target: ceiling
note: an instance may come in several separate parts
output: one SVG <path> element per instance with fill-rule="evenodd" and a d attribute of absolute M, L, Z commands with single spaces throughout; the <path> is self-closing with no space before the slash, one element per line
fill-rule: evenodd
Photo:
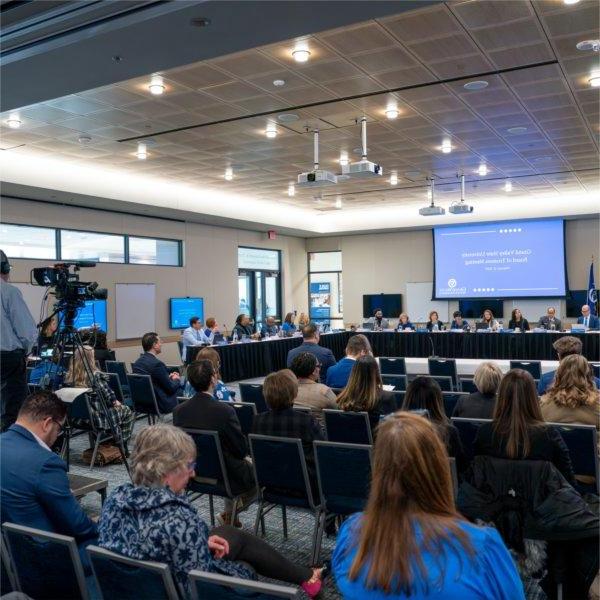
<path fill-rule="evenodd" d="M 598 150 L 600 123 L 598 90 L 588 86 L 589 75 L 600 69 L 598 52 L 576 50 L 578 41 L 599 38 L 600 4 L 595 0 L 566 5 L 560 0 L 455 0 L 300 37 L 311 53 L 308 63 L 296 64 L 291 53 L 299 42 L 297 38 L 158 72 L 166 89 L 161 97 L 148 94 L 151 74 L 2 113 L 0 152 L 5 183 L 77 194 L 83 197 L 126 201 L 131 211 L 137 206 L 239 219 L 255 226 L 277 226 L 317 233 L 384 229 L 423 223 L 416 210 L 428 202 L 427 176 L 436 178 L 435 197 L 444 207 L 459 198 L 458 174 L 465 174 L 467 200 L 476 206 L 473 214 L 460 219 L 579 214 L 598 212 L 599 177 Z M 342 182 L 335 186 L 286 193 L 300 172 L 312 170 L 313 129 L 320 130 L 320 167 L 340 173 L 340 153 L 347 153 L 351 161 L 359 160 L 360 132 L 356 120 L 366 116 L 369 159 L 383 165 L 384 177 Z M 129 178 L 133 188 L 145 181 L 144 193 L 138 198 L 131 188 L 110 189 L 117 179 L 101 174 L 116 173 Z M 464 89 L 465 82 L 484 79 L 488 87 L 477 92 Z M 4 121 L 15 112 L 23 125 L 17 130 L 6 128 Z M 267 139 L 264 132 L 269 123 L 277 123 L 277 138 Z M 138 142 L 147 144 L 147 160 L 135 157 Z M 386 118 L 385 110 L 394 104 L 400 113 L 394 121 Z M 451 139 L 452 153 L 444 154 L 440 149 L 444 139 Z M 389 172 L 397 171 L 398 185 L 390 185 Z M 226 167 L 233 169 L 233 181 L 223 179 Z M 299 117 L 294 122 L 280 120 L 282 113 Z M 510 193 L 503 191 L 507 180 L 513 185 Z M 477 174 L 484 162 L 488 175 Z"/>

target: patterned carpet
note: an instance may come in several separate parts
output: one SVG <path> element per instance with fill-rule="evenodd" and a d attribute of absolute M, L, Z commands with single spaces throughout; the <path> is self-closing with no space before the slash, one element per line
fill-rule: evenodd
<path fill-rule="evenodd" d="M 269 513 L 265 519 L 266 529 L 266 540 L 289 559 L 300 564 L 309 564 L 314 519 L 310 513 L 292 508 L 288 508 L 288 539 L 283 539 L 281 513 L 280 509 L 275 509 Z M 90 471 L 89 467 L 82 462 L 81 453 L 89 447 L 87 436 L 79 436 L 71 441 L 70 468 L 72 473 L 106 479 L 108 480 L 108 495 L 119 485 L 130 481 L 124 465 L 113 465 L 105 467 L 95 467 Z M 92 493 L 82 498 L 81 504 L 90 516 L 100 515 L 101 507 L 100 496 L 96 493 Z M 252 505 L 248 510 L 239 516 L 245 530 L 252 532 L 256 513 L 256 505 Z M 331 600 L 342 598 L 335 588 L 333 578 L 329 577 L 319 598 Z M 210 516 L 207 497 L 202 497 L 194 503 L 205 522 L 210 525 Z M 336 540 L 323 536 L 321 560 L 329 559 Z M 137 420 L 134 429 L 134 435 L 147 425 L 146 420 Z M 222 501 L 215 497 L 215 507 L 217 514 L 222 511 Z M 169 422 L 171 417 L 166 417 L 164 422 Z M 233 390 L 237 387 L 232 385 Z"/>

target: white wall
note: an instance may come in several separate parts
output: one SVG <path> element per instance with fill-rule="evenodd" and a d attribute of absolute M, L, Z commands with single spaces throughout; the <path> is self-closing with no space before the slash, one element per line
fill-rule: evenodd
<path fill-rule="evenodd" d="M 289 310 L 307 311 L 307 264 L 304 238 L 280 236 L 275 240 L 268 240 L 265 233 L 142 217 L 118 213 L 70 207 L 3 197 L 0 206 L 2 222 L 68 228 L 114 233 L 161 237 L 184 240 L 185 264 L 183 268 L 134 265 L 100 264 L 95 268 L 81 270 L 82 280 L 98 281 L 101 287 L 108 287 L 108 304 L 109 340 L 113 340 L 115 332 L 115 315 L 114 296 L 116 283 L 156 283 L 156 317 L 157 331 L 162 337 L 177 336 L 179 331 L 169 329 L 168 297 L 177 296 L 202 296 L 205 303 L 205 316 L 215 316 L 219 323 L 231 328 L 238 313 L 237 248 L 241 245 L 282 250 L 282 276 L 283 314 Z M 29 281 L 30 269 L 48 263 L 44 261 L 12 259 L 12 281 Z M 118 358 L 127 362 L 135 360 L 141 350 L 138 341 L 130 341 L 116 347 Z M 179 362 L 176 342 L 170 342 L 163 349 L 165 361 L 171 363 Z"/>

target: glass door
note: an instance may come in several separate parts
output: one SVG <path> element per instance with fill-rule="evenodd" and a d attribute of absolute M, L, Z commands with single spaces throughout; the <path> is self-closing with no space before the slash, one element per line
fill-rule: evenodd
<path fill-rule="evenodd" d="M 252 316 L 254 312 L 253 301 L 253 272 L 244 272 L 240 271 L 238 277 L 239 303 L 239 313 L 243 313 Z"/>
<path fill-rule="evenodd" d="M 258 332 L 268 316 L 272 316 L 279 320 L 281 319 L 280 298 L 281 291 L 280 286 L 280 273 L 256 270 L 240 270 L 238 277 L 239 303 L 239 312 L 248 314 L 253 321 Z"/>

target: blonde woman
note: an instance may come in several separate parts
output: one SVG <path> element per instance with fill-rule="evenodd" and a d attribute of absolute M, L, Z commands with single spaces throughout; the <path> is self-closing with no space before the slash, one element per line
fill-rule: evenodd
<path fill-rule="evenodd" d="M 545 421 L 550 422 L 590 424 L 600 429 L 600 393 L 595 385 L 592 368 L 585 357 L 576 354 L 563 358 L 560 363 L 553 383 L 541 400 L 541 410 Z"/>
<path fill-rule="evenodd" d="M 300 331 L 311 322 L 306 312 L 301 312 L 298 319 L 298 330 Z"/>
<path fill-rule="evenodd" d="M 94 358 L 94 350 L 89 346 L 83 346 L 83 355 L 80 349 L 76 349 L 70 363 L 65 382 L 74 387 L 99 387 L 110 404 L 108 411 L 104 411 L 102 403 L 96 392 L 88 393 L 92 418 L 96 427 L 106 431 L 110 431 L 109 418 L 115 428 L 120 428 L 125 448 L 132 434 L 134 418 L 133 410 L 119 402 L 108 383 L 107 376 L 98 370 Z M 88 375 L 84 361 L 84 357 L 92 372 L 93 381 Z"/>
<path fill-rule="evenodd" d="M 482 362 L 476 370 L 474 376 L 474 383 L 478 391 L 471 393 L 468 397 L 459 399 L 456 405 L 452 416 L 455 417 L 479 419 L 492 419 L 496 402 L 496 396 L 503 374 L 499 367 L 494 362 Z"/>

